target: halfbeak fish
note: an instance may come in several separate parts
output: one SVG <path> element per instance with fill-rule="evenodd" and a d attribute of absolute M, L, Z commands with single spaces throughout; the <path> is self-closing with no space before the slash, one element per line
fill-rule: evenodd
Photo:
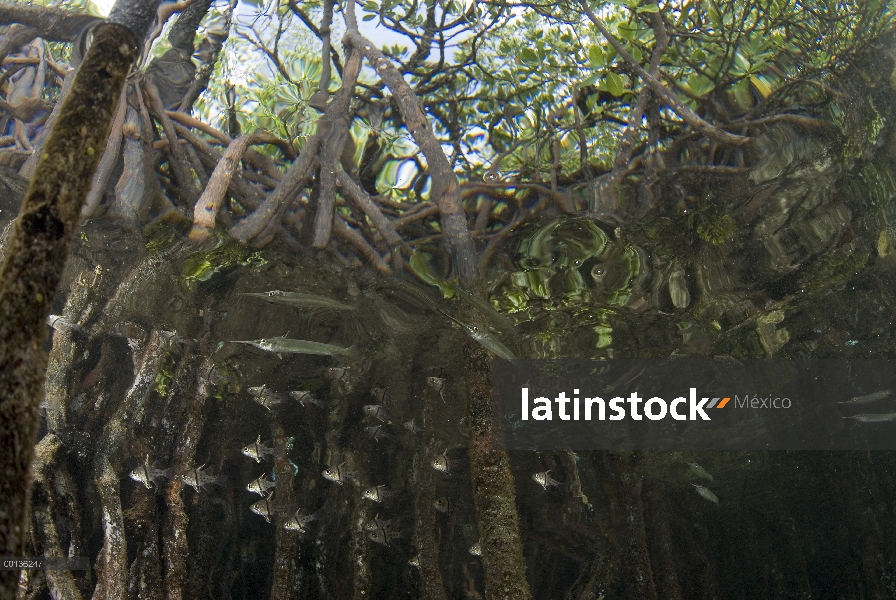
<path fill-rule="evenodd" d="M 355 310 L 356 306 L 340 302 L 327 297 L 313 294 L 275 290 L 267 292 L 251 293 L 243 293 L 240 295 L 260 298 L 271 303 L 287 305 L 302 308 L 323 308 L 348 311 Z"/>
<path fill-rule="evenodd" d="M 348 348 L 322 343 L 305 340 L 293 339 L 282 337 L 267 338 L 251 341 L 235 340 L 231 340 L 231 342 L 251 345 L 266 351 L 276 353 L 291 353 L 336 356 L 354 355 L 354 346 Z"/>
<path fill-rule="evenodd" d="M 497 337 L 475 326 L 469 325 L 457 319 L 444 311 L 439 310 L 442 314 L 462 328 L 476 341 L 485 348 L 500 358 L 510 361 L 514 361 L 518 359 Z"/>
<path fill-rule="evenodd" d="M 850 400 L 838 402 L 838 404 L 856 405 L 869 404 L 888 397 L 892 394 L 891 390 L 889 389 L 851 398 Z"/>
<path fill-rule="evenodd" d="M 843 418 L 853 419 L 862 423 L 882 423 L 896 420 L 896 413 L 887 413 L 885 414 L 861 414 L 849 416 Z"/>

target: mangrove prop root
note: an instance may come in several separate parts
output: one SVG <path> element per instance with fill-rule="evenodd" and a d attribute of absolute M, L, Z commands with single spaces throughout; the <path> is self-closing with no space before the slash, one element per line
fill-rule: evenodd
<path fill-rule="evenodd" d="M 659 597 L 669 600 L 682 600 L 683 596 L 675 568 L 675 548 L 670 527 L 669 513 L 661 493 L 656 485 L 651 484 L 647 487 L 645 495 L 649 506 L 648 514 L 652 517 L 651 528 L 654 550 L 653 557 L 656 585 Z"/>
<path fill-rule="evenodd" d="M 84 351 L 83 341 L 73 339 L 72 327 L 62 326 L 53 334 L 52 347 L 49 357 L 45 385 L 45 393 L 47 408 L 47 423 L 49 431 L 58 431 L 64 428 L 68 414 L 68 407 L 74 390 L 74 375 L 73 371 L 77 356 Z M 63 315 L 74 323 L 78 322 L 82 314 L 96 294 L 98 289 L 95 283 L 99 277 L 94 270 L 85 269 L 78 276 L 67 299 Z"/>
<path fill-rule="evenodd" d="M 54 464 L 57 452 L 61 449 L 61 441 L 51 432 L 37 445 L 34 464 L 35 480 L 35 497 L 40 496 L 48 502 L 35 501 L 34 514 L 35 538 L 39 545 L 38 552 L 44 556 L 63 557 L 67 555 L 62 551 L 56 527 L 52 517 L 52 506 L 51 498 L 54 493 L 49 471 L 51 464 L 55 470 L 59 466 Z M 63 570 L 45 571 L 49 587 L 59 597 L 68 600 L 81 600 L 82 596 L 77 587 L 71 571 Z"/>
<path fill-rule="evenodd" d="M 298 157 L 288 169 L 276 187 L 255 211 L 229 229 L 230 236 L 245 244 L 263 232 L 273 218 L 282 214 L 281 209 L 300 190 L 311 171 L 312 166 L 317 162 L 319 151 L 325 141 L 321 132 L 310 137 Z M 347 115 L 351 97 L 351 91 L 354 87 L 361 69 L 362 57 L 360 53 L 352 51 L 347 62 L 343 75 L 342 86 L 334 97 L 321 121 L 332 124 L 334 120 Z"/>
<path fill-rule="evenodd" d="M 125 441 L 132 436 L 131 426 L 134 420 L 143 410 L 147 400 L 155 386 L 156 378 L 167 355 L 171 333 L 154 329 L 142 358 L 141 365 L 128 392 L 105 428 L 95 461 L 95 485 L 101 499 L 104 531 L 104 544 L 102 554 L 102 583 L 106 600 L 123 600 L 128 597 L 128 574 L 127 551 L 120 493 L 120 479 L 117 473 L 120 469 L 120 454 Z"/>
<path fill-rule="evenodd" d="M 93 174 L 101 157 L 127 74 L 137 55 L 136 41 L 130 31 L 120 25 L 107 24 L 97 27 L 93 43 L 72 83 L 71 92 L 63 101 L 58 120 L 47 140 L 29 190 L 11 234 L 4 264 L 0 272 L 0 443 L 5 452 L 0 453 L 0 554 L 21 557 L 29 518 L 27 509 L 30 490 L 30 469 L 39 422 L 37 409 L 43 390 L 47 358 L 42 346 L 46 333 L 46 323 L 78 222 L 83 203 L 91 186 Z M 1 571 L 0 576 L 0 600 L 14 599 L 17 584 L 17 571 Z"/>
<path fill-rule="evenodd" d="M 415 459 L 415 472 L 421 473 L 421 480 L 415 489 L 414 501 L 416 522 L 414 542 L 419 551 L 419 563 L 421 590 L 421 599 L 426 600 L 447 600 L 444 585 L 439 567 L 439 556 L 435 534 L 437 527 L 436 516 L 433 510 L 433 503 L 436 498 L 435 491 L 434 470 L 427 465 L 424 457 L 438 455 L 444 448 L 439 447 L 440 441 L 434 435 L 434 399 L 437 395 L 430 388 L 424 391 L 424 401 L 422 421 L 425 425 L 425 433 L 427 444 L 423 453 L 418 453 Z"/>
<path fill-rule="evenodd" d="M 204 191 L 194 207 L 194 225 L 190 235 L 191 239 L 201 240 L 210 237 L 215 224 L 215 219 L 228 187 L 239 164 L 250 145 L 268 140 L 272 137 L 262 132 L 243 136 L 232 142 L 218 163 Z"/>
<path fill-rule="evenodd" d="M 486 596 L 487 600 L 501 599 L 530 600 L 531 595 L 526 577 L 515 498 L 516 492 L 507 452 L 493 448 L 491 396 L 492 392 L 490 355 L 477 343 L 471 339 L 465 341 L 465 376 L 468 398 L 469 452 L 473 494 L 479 526 Z"/>
<path fill-rule="evenodd" d="M 368 61 L 391 91 L 409 131 L 425 156 L 432 174 L 431 200 L 438 206 L 441 217 L 441 222 L 449 252 L 452 256 L 457 273 L 463 282 L 470 283 L 478 277 L 478 264 L 476 260 L 476 251 L 470 232 L 467 227 L 458 181 L 444 152 L 422 110 L 422 105 L 399 71 L 381 51 L 355 29 L 349 28 L 343 39 L 354 48 L 362 48 Z"/>
<path fill-rule="evenodd" d="M 117 110 L 108 141 L 97 169 L 94 175 L 93 183 L 82 210 L 83 217 L 90 217 L 95 213 L 105 194 L 108 181 L 118 159 L 122 141 L 124 120 L 128 109 L 126 100 L 127 92 L 127 85 L 122 90 Z"/>
<path fill-rule="evenodd" d="M 289 600 L 291 591 L 295 588 L 296 570 L 297 564 L 300 560 L 299 541 L 299 534 L 280 526 L 277 520 L 275 561 L 274 571 L 270 594 L 271 600 Z M 295 494 L 293 489 L 294 475 L 286 450 L 287 440 L 286 434 L 279 422 L 274 421 L 271 425 L 271 431 L 275 446 L 275 475 L 278 489 L 274 500 L 275 504 L 282 508 L 293 507 L 295 503 Z"/>
<path fill-rule="evenodd" d="M 626 506 L 625 524 L 628 542 L 628 558 L 630 569 L 631 584 L 637 592 L 637 597 L 647 600 L 654 600 L 658 598 L 656 586 L 653 575 L 653 570 L 648 549 L 644 518 L 644 508 L 642 496 L 643 480 L 639 477 L 623 474 L 621 486 Z"/>
<path fill-rule="evenodd" d="M 204 359 L 198 369 L 197 383 L 193 390 L 187 389 L 179 390 L 185 398 L 192 397 L 193 401 L 189 403 L 180 421 L 184 423 L 182 432 L 173 458 L 178 459 L 177 474 L 167 485 L 166 492 L 168 509 L 164 517 L 162 536 L 165 589 L 166 600 L 182 600 L 187 578 L 187 562 L 189 555 L 187 528 L 189 521 L 181 494 L 183 482 L 179 475 L 183 473 L 189 464 L 194 464 L 196 448 L 203 429 L 206 402 L 210 395 L 210 384 L 202 374 L 211 372 L 213 365 L 209 359 Z M 187 368 L 185 373 L 196 373 L 196 369 Z M 190 358 L 190 365 L 195 364 L 195 359 Z"/>

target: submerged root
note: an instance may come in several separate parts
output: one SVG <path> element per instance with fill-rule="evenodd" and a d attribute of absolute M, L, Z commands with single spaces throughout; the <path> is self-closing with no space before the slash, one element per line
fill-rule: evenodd
<path fill-rule="evenodd" d="M 187 561 L 189 554 L 187 531 L 189 521 L 181 494 L 183 483 L 181 477 L 174 477 L 169 483 L 166 489 L 167 510 L 162 524 L 162 556 L 165 575 L 164 581 L 165 599 L 170 600 L 182 600 L 187 578 Z M 195 389 L 185 384 L 184 389 L 174 388 L 179 396 L 185 399 L 180 421 L 184 423 L 174 456 L 178 460 L 177 473 L 182 473 L 188 464 L 193 464 L 197 445 L 205 423 L 203 417 L 206 402 L 210 394 L 209 383 L 201 374 L 210 372 L 213 364 L 206 358 L 199 367 L 197 359 L 185 359 L 182 376 L 177 381 L 196 381 Z"/>
<path fill-rule="evenodd" d="M 474 500 L 479 524 L 486 596 L 487 600 L 509 598 L 526 600 L 531 598 L 522 551 L 515 497 L 516 490 L 507 452 L 493 449 L 491 393 L 491 362 L 488 354 L 476 341 L 466 339 L 466 354 L 465 376 L 468 394 L 469 451 Z"/>
<path fill-rule="evenodd" d="M 423 408 L 422 421 L 425 425 L 426 444 L 422 453 L 418 453 L 415 457 L 414 471 L 422 476 L 416 488 L 414 500 L 416 524 L 414 541 L 419 551 L 418 559 L 421 588 L 421 599 L 426 600 L 447 600 L 439 563 L 439 556 L 435 534 L 437 524 L 433 504 L 436 498 L 435 489 L 434 470 L 425 464 L 427 456 L 436 456 L 444 448 L 440 448 L 434 434 L 434 398 L 439 395 L 433 390 L 427 388 L 423 395 Z"/>
<path fill-rule="evenodd" d="M 167 355 L 171 333 L 159 330 L 154 330 L 143 354 L 141 365 L 126 396 L 107 425 L 94 462 L 95 470 L 95 484 L 102 505 L 104 544 L 102 553 L 101 582 L 106 600 L 125 600 L 128 592 L 128 576 L 127 551 L 119 485 L 120 453 L 126 439 L 133 435 L 131 426 L 134 420 L 143 413 L 147 399 L 154 388 L 157 376 Z"/>
<path fill-rule="evenodd" d="M 62 550 L 56 526 L 52 516 L 53 504 L 53 486 L 49 480 L 51 468 L 57 471 L 60 467 L 55 463 L 56 455 L 61 447 L 61 442 L 52 432 L 37 444 L 33 468 L 35 475 L 33 494 L 33 503 L 34 539 L 38 546 L 37 551 L 40 555 L 51 557 L 62 557 L 67 555 Z M 82 596 L 77 586 L 71 571 L 65 570 L 49 570 L 44 573 L 52 596 L 67 600 L 82 600 Z"/>
<path fill-rule="evenodd" d="M 101 500 L 104 542 L 97 566 L 99 573 L 98 587 L 102 588 L 104 600 L 125 600 L 128 596 L 128 571 L 126 542 L 120 495 L 119 478 L 107 458 L 97 464 L 97 475 L 95 482 Z"/>
<path fill-rule="evenodd" d="M 273 579 L 270 596 L 272 600 L 288 600 L 295 585 L 297 566 L 300 556 L 298 552 L 299 534 L 281 526 L 281 522 L 276 520 L 276 545 Z M 282 426 L 275 422 L 270 426 L 276 449 L 275 460 L 276 480 L 278 484 L 275 498 L 275 502 L 284 508 L 292 508 L 295 503 L 295 496 L 293 490 L 294 473 L 288 459 L 286 448 L 286 435 Z"/>

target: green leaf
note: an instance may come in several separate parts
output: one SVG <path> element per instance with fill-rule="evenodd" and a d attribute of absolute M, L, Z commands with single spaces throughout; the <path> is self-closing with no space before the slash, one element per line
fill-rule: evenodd
<path fill-rule="evenodd" d="M 424 282 L 439 288 L 442 293 L 444 298 L 449 299 L 453 297 L 456 293 L 453 286 L 448 282 L 438 277 L 435 272 L 431 264 L 431 256 L 424 252 L 417 250 L 413 250 L 409 262 L 412 271 Z"/>
<path fill-rule="evenodd" d="M 692 93 L 698 96 L 702 96 L 708 93 L 714 89 L 715 85 L 710 79 L 702 75 L 694 74 L 689 79 L 686 86 Z"/>
<path fill-rule="evenodd" d="M 376 18 L 376 15 L 374 14 L 368 14 L 364 16 L 363 16 L 362 20 L 365 21 L 370 21 Z"/>
<path fill-rule="evenodd" d="M 735 52 L 734 61 L 735 66 L 740 69 L 743 74 L 750 72 L 751 68 L 750 61 L 739 52 Z"/>
<path fill-rule="evenodd" d="M 606 58 L 601 48 L 596 45 L 592 45 L 588 51 L 589 61 L 592 67 L 596 69 L 603 68 L 606 64 Z"/>
<path fill-rule="evenodd" d="M 656 13 L 660 11 L 658 5 L 652 4 L 647 4 L 636 9 L 636 13 Z"/>
<path fill-rule="evenodd" d="M 594 73 L 588 77 L 579 84 L 581 88 L 582 87 L 593 85 L 597 81 L 599 77 L 599 73 Z"/>
<path fill-rule="evenodd" d="M 622 78 L 617 74 L 612 72 L 608 72 L 606 77 L 607 89 L 609 92 L 615 96 L 621 96 L 624 92 L 624 86 Z"/>
<path fill-rule="evenodd" d="M 617 31 L 617 36 L 623 39 L 630 40 L 635 37 L 636 29 L 625 26 L 620 26 Z"/>
<path fill-rule="evenodd" d="M 767 98 L 772 92 L 772 90 L 768 84 L 759 76 L 751 75 L 750 80 L 756 89 L 763 97 L 763 98 Z"/>
<path fill-rule="evenodd" d="M 536 53 L 532 50 L 528 48 L 522 48 L 520 52 L 520 57 L 523 62 L 531 64 L 535 64 L 540 62 Z"/>
<path fill-rule="evenodd" d="M 616 49 L 610 45 L 605 48 L 605 61 L 608 66 L 612 60 L 616 57 Z"/>

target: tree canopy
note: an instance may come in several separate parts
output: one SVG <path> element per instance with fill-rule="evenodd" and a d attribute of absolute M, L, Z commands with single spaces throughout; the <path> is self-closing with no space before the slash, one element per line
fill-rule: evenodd
<path fill-rule="evenodd" d="M 763 0 L 737 3 L 620 1 L 597 3 L 368 2 L 364 4 L 258 2 L 239 5 L 196 0 L 162 5 L 125 107 L 116 119 L 110 147 L 85 216 L 111 211 L 141 227 L 161 217 L 194 222 L 194 239 L 213 231 L 259 247 L 275 241 L 323 250 L 349 263 L 370 264 L 382 271 L 401 269 L 416 248 L 455 263 L 442 274 L 470 281 L 489 270 L 496 242 L 543 210 L 585 214 L 624 223 L 686 191 L 688 172 L 739 173 L 759 159 L 753 141 L 775 124 L 789 123 L 802 128 L 833 128 L 844 111 L 839 77 L 849 64 L 892 27 L 890 2 L 826 3 Z M 15 167 L 37 143 L 66 72 L 69 45 L 87 17 L 73 13 L 81 7 L 39 9 L 7 5 L 2 16 L 25 46 L 7 46 L 1 54 L 16 67 L 3 80 L 8 129 L 6 154 Z M 128 180 L 113 197 L 103 198 L 102 188 Z M 123 174 L 116 170 L 114 155 L 125 155 Z"/>

